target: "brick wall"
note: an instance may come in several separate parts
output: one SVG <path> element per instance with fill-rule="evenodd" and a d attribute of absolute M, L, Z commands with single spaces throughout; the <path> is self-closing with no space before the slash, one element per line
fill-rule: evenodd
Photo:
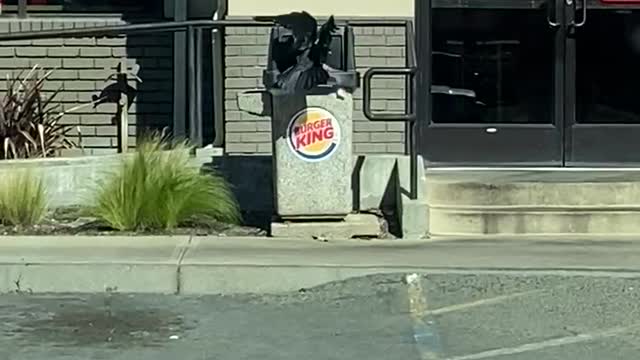
<path fill-rule="evenodd" d="M 140 90 L 130 111 L 130 143 L 135 145 L 135 136 L 147 129 L 158 129 L 172 124 L 172 35 L 168 33 L 107 38 L 82 38 L 17 41 L 0 44 L 0 74 L 14 73 L 37 64 L 49 69 L 57 68 L 46 85 L 47 94 L 51 94 L 61 86 L 62 91 L 57 97 L 63 108 L 68 109 L 88 101 L 106 85 L 105 80 L 115 69 L 120 57 L 126 56 L 130 64 L 138 63 L 143 83 L 129 82 Z M 268 39 L 268 28 L 260 27 L 228 28 L 225 38 L 226 71 L 225 86 L 225 150 L 230 154 L 265 155 L 271 153 L 269 119 L 239 112 L 236 98 L 237 92 L 260 86 L 262 70 L 266 62 Z M 403 27 L 355 27 L 356 41 L 356 64 L 362 73 L 370 66 L 404 66 L 405 40 Z M 65 116 L 62 121 L 72 128 L 72 139 L 83 146 L 85 155 L 116 152 L 116 126 L 110 122 L 115 110 L 115 104 L 106 104 L 94 109 L 88 107 Z M 401 153 L 404 148 L 404 123 L 369 122 L 362 113 L 362 90 L 355 92 L 354 119 L 354 152 L 359 153 Z M 0 19 L 0 33 L 124 24 L 124 20 L 116 18 L 52 18 L 12 19 Z M 404 79 L 398 78 L 378 78 L 373 82 L 372 105 L 375 110 L 404 111 Z M 68 155 L 82 154 L 81 148 L 64 153 Z"/>
<path fill-rule="evenodd" d="M 56 68 L 45 86 L 47 96 L 59 88 L 63 89 L 56 97 L 65 110 L 87 102 L 106 85 L 105 80 L 115 69 L 122 56 L 126 56 L 130 65 L 136 63 L 140 65 L 139 75 L 143 81 L 142 85 L 132 80 L 131 85 L 138 88 L 139 92 L 130 112 L 130 143 L 135 145 L 135 134 L 151 128 L 155 129 L 170 125 L 172 117 L 172 35 L 166 34 L 138 35 L 126 37 L 53 39 L 29 41 L 16 41 L 0 44 L 0 73 L 4 77 L 8 72 L 16 74 L 23 69 L 28 69 L 37 64 L 48 69 Z M 104 104 L 95 109 L 89 107 L 64 116 L 62 122 L 72 127 L 72 140 L 82 143 L 85 154 L 99 154 L 116 152 L 116 126 L 110 121 L 116 110 L 115 104 Z M 36 18 L 23 20 L 0 19 L 0 33 L 38 30 L 85 27 L 124 24 L 123 20 L 115 18 L 104 19 L 90 18 Z M 79 148 L 64 153 L 67 155 L 82 154 Z"/>
<path fill-rule="evenodd" d="M 261 86 L 261 75 L 266 62 L 268 47 L 268 28 L 264 27 L 227 28 L 225 39 L 226 44 L 225 49 L 226 73 L 225 84 L 225 151 L 231 154 L 267 154 L 271 153 L 270 136 L 270 125 L 268 118 L 256 116 L 239 111 L 236 97 L 238 92 Z M 354 27 L 355 39 L 356 65 L 361 74 L 370 66 L 394 66 L 401 67 L 405 65 L 405 27 Z M 354 95 L 354 151 L 359 154 L 374 153 L 402 153 L 404 149 L 404 123 L 372 122 L 366 119 L 362 112 L 362 92 L 360 88 Z M 399 112 L 404 112 L 404 79 L 400 77 L 376 78 L 372 84 L 372 109 Z"/>

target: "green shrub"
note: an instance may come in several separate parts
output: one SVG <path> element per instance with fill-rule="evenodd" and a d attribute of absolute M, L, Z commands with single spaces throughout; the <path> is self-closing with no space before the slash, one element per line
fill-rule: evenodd
<path fill-rule="evenodd" d="M 97 196 L 93 210 L 94 216 L 104 221 L 113 228 L 119 230 L 132 230 L 171 229 L 193 220 L 220 221 L 230 223 L 238 222 L 240 218 L 238 205 L 226 181 L 216 173 L 204 174 L 190 163 L 190 147 L 184 142 L 172 144 L 155 134 L 150 137 L 141 140 L 132 158 L 125 159 L 119 169 L 98 184 Z"/>
<path fill-rule="evenodd" d="M 47 209 L 47 195 L 44 180 L 41 176 L 35 176 L 34 172 L 27 170 L 20 170 L 9 175 L 3 179 L 0 188 L 0 221 L 6 225 L 16 225 L 27 226 L 34 225 L 41 221 Z"/>

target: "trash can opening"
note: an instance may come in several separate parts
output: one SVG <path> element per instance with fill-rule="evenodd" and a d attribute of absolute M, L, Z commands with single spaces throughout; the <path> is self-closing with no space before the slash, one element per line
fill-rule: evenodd
<path fill-rule="evenodd" d="M 299 93 L 310 94 L 330 92 L 338 88 L 351 92 L 358 88 L 360 83 L 360 76 L 355 67 L 354 38 L 352 29 L 348 26 L 334 27 L 328 45 L 329 51 L 321 65 L 328 75 L 327 80 L 322 77 L 327 76 L 316 72 L 312 75 L 314 87 L 305 86 L 304 82 L 310 82 L 298 73 L 294 74 L 296 65 L 307 62 L 309 69 L 313 71 L 311 64 L 315 59 L 313 55 L 314 47 L 312 46 L 307 50 L 300 50 L 294 47 L 295 37 L 292 29 L 277 23 L 271 28 L 267 66 L 263 73 L 263 84 L 266 89 L 278 92 L 285 91 L 293 95 Z M 322 39 L 323 23 L 318 32 L 318 42 Z"/>

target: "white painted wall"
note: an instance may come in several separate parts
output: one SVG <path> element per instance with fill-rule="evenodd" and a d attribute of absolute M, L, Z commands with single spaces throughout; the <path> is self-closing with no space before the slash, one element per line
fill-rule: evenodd
<path fill-rule="evenodd" d="M 390 1 L 372 0 L 258 0 L 229 0 L 228 16 L 241 16 L 274 15 L 296 11 L 304 10 L 315 16 L 319 17 L 333 15 L 337 17 L 413 17 L 414 11 L 414 0 L 394 0 Z"/>

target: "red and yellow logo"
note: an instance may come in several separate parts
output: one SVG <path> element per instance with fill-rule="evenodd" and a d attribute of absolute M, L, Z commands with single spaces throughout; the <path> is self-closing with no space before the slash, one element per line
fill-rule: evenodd
<path fill-rule="evenodd" d="M 340 140 L 340 128 L 336 118 L 331 113 L 324 109 L 317 107 L 312 107 L 301 110 L 294 115 L 289 124 L 287 131 L 288 143 L 291 150 L 301 159 L 307 161 L 320 161 L 326 159 L 332 155 L 338 147 Z"/>

